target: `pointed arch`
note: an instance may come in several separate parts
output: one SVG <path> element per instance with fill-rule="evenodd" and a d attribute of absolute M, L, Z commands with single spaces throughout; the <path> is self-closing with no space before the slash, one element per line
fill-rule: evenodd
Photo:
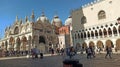
<path fill-rule="evenodd" d="M 106 43 L 106 47 L 112 47 L 113 49 L 114 46 L 112 41 L 111 40 L 107 40 Z"/>
<path fill-rule="evenodd" d="M 11 45 L 10 49 L 13 49 L 14 47 L 15 41 L 13 37 L 10 37 L 9 42 L 10 47 Z"/>
<path fill-rule="evenodd" d="M 107 37 L 107 30 L 105 28 L 103 29 L 104 37 Z"/>
<path fill-rule="evenodd" d="M 98 33 L 96 29 L 95 32 L 95 36 L 98 37 Z"/>
<path fill-rule="evenodd" d="M 14 30 L 14 34 L 19 34 L 19 27 L 17 25 Z"/>
<path fill-rule="evenodd" d="M 94 37 L 94 33 L 95 32 L 91 31 L 91 37 Z"/>
<path fill-rule="evenodd" d="M 101 28 L 99 31 L 99 34 L 102 38 L 103 34 Z"/>
<path fill-rule="evenodd" d="M 94 42 L 92 41 L 89 42 L 89 47 L 95 47 Z"/>
<path fill-rule="evenodd" d="M 27 39 L 24 35 L 22 38 L 22 47 L 21 45 L 22 50 L 26 50 L 27 40 Z"/>
<path fill-rule="evenodd" d="M 78 32 L 78 39 L 80 39 L 80 36 Z"/>
<path fill-rule="evenodd" d="M 22 38 L 22 42 L 27 42 L 27 39 L 24 35 Z"/>
<path fill-rule="evenodd" d="M 86 38 L 86 32 L 84 32 L 84 38 Z"/>
<path fill-rule="evenodd" d="M 104 48 L 103 42 L 99 40 L 97 43 L 97 48 Z"/>
<path fill-rule="evenodd" d="M 81 38 L 83 38 L 83 33 L 81 33 Z"/>
<path fill-rule="evenodd" d="M 108 28 L 108 35 L 112 35 L 112 31 L 111 28 Z"/>
<path fill-rule="evenodd" d="M 90 34 L 89 31 L 87 32 L 88 38 L 90 38 Z"/>
<path fill-rule="evenodd" d="M 87 43 L 85 41 L 82 45 L 82 49 L 86 49 L 87 47 Z"/>
<path fill-rule="evenodd" d="M 117 31 L 116 27 L 113 27 L 113 34 L 116 36 L 117 35 Z"/>
<path fill-rule="evenodd" d="M 86 17 L 84 15 L 81 19 L 81 24 L 85 24 L 87 21 Z"/>
<path fill-rule="evenodd" d="M 117 39 L 116 41 L 116 45 L 115 50 L 117 50 L 115 51 L 120 50 L 120 39 Z"/>

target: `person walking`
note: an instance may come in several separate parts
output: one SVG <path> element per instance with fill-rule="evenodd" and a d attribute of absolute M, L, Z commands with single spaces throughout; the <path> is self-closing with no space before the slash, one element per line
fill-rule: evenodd
<path fill-rule="evenodd" d="M 54 55 L 54 49 L 52 47 L 51 51 L 51 55 Z"/>
<path fill-rule="evenodd" d="M 33 60 L 34 58 L 38 58 L 38 54 L 40 53 L 39 48 L 38 50 L 36 45 L 34 49 L 33 47 L 32 51 L 31 49 L 32 55 Z"/>
<path fill-rule="evenodd" d="M 87 59 L 91 59 L 92 52 L 90 48 L 86 48 Z"/>
<path fill-rule="evenodd" d="M 109 54 L 109 58 L 112 59 L 111 55 L 112 51 L 112 48 L 107 46 L 106 49 L 106 53 L 105 57 L 106 59 Z"/>
<path fill-rule="evenodd" d="M 90 48 L 91 52 L 91 55 L 94 59 L 95 57 L 95 47 L 93 46 L 88 47 Z"/>
<path fill-rule="evenodd" d="M 40 50 L 40 59 L 43 59 L 43 50 Z"/>
<path fill-rule="evenodd" d="M 71 46 L 70 51 L 70 56 L 69 57 L 71 58 L 76 55 L 76 52 L 73 46 L 72 48 Z"/>

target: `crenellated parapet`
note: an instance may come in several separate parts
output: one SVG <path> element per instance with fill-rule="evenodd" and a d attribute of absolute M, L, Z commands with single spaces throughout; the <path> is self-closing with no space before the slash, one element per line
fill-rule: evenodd
<path fill-rule="evenodd" d="M 94 6 L 93 5 L 103 1 L 106 1 L 104 0 L 95 0 L 91 2 L 83 5 L 79 8 L 74 10 L 75 11 L 85 8 L 90 6 Z"/>
<path fill-rule="evenodd" d="M 95 0 L 82 6 L 82 8 L 89 7 L 89 6 L 93 6 L 93 5 L 103 1 L 105 0 Z"/>

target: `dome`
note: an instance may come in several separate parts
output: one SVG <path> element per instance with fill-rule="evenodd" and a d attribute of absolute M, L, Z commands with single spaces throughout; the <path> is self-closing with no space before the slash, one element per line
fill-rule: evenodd
<path fill-rule="evenodd" d="M 55 16 L 54 17 L 52 21 L 52 24 L 58 27 L 61 27 L 62 26 L 62 22 L 58 16 L 57 15 Z"/>
<path fill-rule="evenodd" d="M 67 25 L 71 26 L 69 25 L 72 25 L 72 17 L 70 16 L 66 19 L 65 23 L 65 27 Z"/>
<path fill-rule="evenodd" d="M 37 18 L 37 21 L 40 20 L 44 23 L 44 22 L 49 21 L 47 17 L 43 14 L 41 16 Z"/>

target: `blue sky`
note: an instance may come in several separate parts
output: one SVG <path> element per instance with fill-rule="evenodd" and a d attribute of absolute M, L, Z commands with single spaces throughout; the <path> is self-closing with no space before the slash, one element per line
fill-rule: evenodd
<path fill-rule="evenodd" d="M 81 5 L 88 4 L 86 3 L 90 2 L 94 0 L 0 0 L 0 37 L 3 37 L 5 28 L 8 26 L 12 25 L 14 23 L 16 16 L 17 15 L 20 20 L 22 17 L 23 21 L 26 15 L 27 16 L 30 18 L 32 10 L 34 10 L 36 20 L 39 16 L 41 16 L 42 11 L 44 11 L 45 14 L 51 22 L 52 19 L 53 17 L 57 12 L 57 14 L 62 21 L 64 25 L 64 22 L 70 14 L 70 12 L 72 9 L 76 9 L 81 7 Z"/>

